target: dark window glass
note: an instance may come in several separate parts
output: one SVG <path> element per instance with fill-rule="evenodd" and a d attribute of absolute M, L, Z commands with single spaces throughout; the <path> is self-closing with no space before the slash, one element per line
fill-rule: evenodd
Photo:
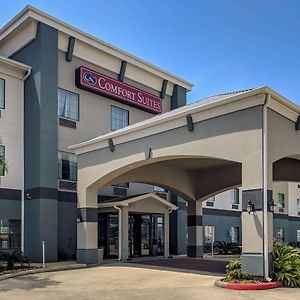
<path fill-rule="evenodd" d="M 0 219 L 0 249 L 19 248 L 20 248 L 21 242 L 21 224 L 20 220 L 14 220 Z"/>
<path fill-rule="evenodd" d="M 111 106 L 111 130 L 114 131 L 125 127 L 129 125 L 129 111 L 113 106 Z"/>
<path fill-rule="evenodd" d="M 58 89 L 58 116 L 64 117 L 73 120 L 79 120 L 79 95 L 75 93 L 67 91 L 62 89 Z"/>
<path fill-rule="evenodd" d="M 1 145 L 0 146 L 0 159 L 5 159 L 5 146 Z M 3 164 L 0 164 L 0 176 L 4 176 L 5 174 L 5 169 Z"/>
<path fill-rule="evenodd" d="M 73 181 L 77 181 L 77 158 L 75 154 L 64 152 L 58 152 L 58 178 L 60 179 Z"/>
<path fill-rule="evenodd" d="M 5 81 L 4 79 L 0 79 L 0 109 L 4 109 L 5 107 Z"/>

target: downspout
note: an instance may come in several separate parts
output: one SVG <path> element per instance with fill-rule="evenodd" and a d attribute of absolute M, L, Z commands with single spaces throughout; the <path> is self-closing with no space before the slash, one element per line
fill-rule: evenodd
<path fill-rule="evenodd" d="M 119 237 L 118 257 L 118 261 L 121 261 L 122 259 L 122 252 L 121 254 L 122 246 L 122 212 L 121 208 L 116 206 L 117 205 L 112 206 L 117 210 L 118 210 L 119 217 L 118 228 L 119 234 L 118 239 Z"/>
<path fill-rule="evenodd" d="M 267 174 L 268 176 L 267 149 L 267 108 L 270 101 L 270 94 L 266 94 L 266 97 L 265 102 L 263 106 L 263 146 L 262 144 L 263 152 L 263 233 L 264 255 L 264 278 L 268 281 L 270 281 L 269 274 L 269 248 L 268 241 L 269 243 L 268 220 L 268 204 L 267 200 L 268 179 Z"/>
<path fill-rule="evenodd" d="M 25 246 L 25 193 L 25 102 L 24 104 L 25 98 L 25 82 L 27 78 L 31 75 L 31 67 L 30 67 L 27 72 L 27 73 L 22 80 L 23 89 L 21 105 L 21 113 L 23 117 L 22 131 L 21 136 L 22 141 L 21 146 L 21 153 L 22 151 L 21 160 L 21 212 L 21 251 L 24 252 Z"/>

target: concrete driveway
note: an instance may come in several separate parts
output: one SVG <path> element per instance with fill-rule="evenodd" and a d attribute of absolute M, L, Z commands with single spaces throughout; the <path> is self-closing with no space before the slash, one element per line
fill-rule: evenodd
<path fill-rule="evenodd" d="M 214 286 L 214 280 L 218 277 L 212 276 L 195 274 L 182 272 L 140 268 L 135 266 L 130 266 L 126 265 L 105 266 L 94 268 L 38 274 L 25 277 L 21 277 L 0 282 L 0 300 L 14 300 L 18 299 L 23 300 L 40 300 L 83 299 L 87 300 L 92 299 L 119 299 L 140 299 L 163 299 L 193 299 L 218 300 L 253 299 L 275 300 L 277 299 L 298 300 L 300 296 L 300 289 L 289 289 L 283 288 L 266 291 L 245 292 L 225 290 Z"/>

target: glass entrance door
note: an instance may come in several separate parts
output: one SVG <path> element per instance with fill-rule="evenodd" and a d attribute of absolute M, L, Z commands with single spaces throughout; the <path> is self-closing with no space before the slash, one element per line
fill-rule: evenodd
<path fill-rule="evenodd" d="M 137 214 L 130 214 L 129 218 L 128 247 L 129 257 L 159 255 L 163 255 L 164 251 L 164 232 L 163 215 Z"/>

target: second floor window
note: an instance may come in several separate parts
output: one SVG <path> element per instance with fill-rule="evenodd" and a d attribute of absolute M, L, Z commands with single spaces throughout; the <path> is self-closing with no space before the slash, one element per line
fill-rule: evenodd
<path fill-rule="evenodd" d="M 120 107 L 111 106 L 111 130 L 114 131 L 125 127 L 129 125 L 129 111 L 124 109 L 118 108 Z"/>
<path fill-rule="evenodd" d="M 77 121 L 79 120 L 79 95 L 75 93 L 64 90 L 59 88 L 58 91 L 58 116 L 66 118 Z"/>
<path fill-rule="evenodd" d="M 239 189 L 236 188 L 230 191 L 231 203 L 232 204 L 238 205 L 239 203 Z"/>
<path fill-rule="evenodd" d="M 285 208 L 285 195 L 281 193 L 278 193 L 278 208 L 283 209 Z"/>
<path fill-rule="evenodd" d="M 76 155 L 71 153 L 63 152 L 59 151 L 61 152 L 58 152 L 58 179 L 68 180 L 72 181 L 76 181 L 77 179 L 77 159 Z"/>
<path fill-rule="evenodd" d="M 4 79 L 0 79 L 0 109 L 4 109 L 5 107 L 5 81 Z"/>
<path fill-rule="evenodd" d="M 5 146 L 1 145 L 0 146 L 0 159 L 4 160 L 4 164 L 5 162 Z M 0 163 L 0 176 L 4 176 L 5 174 L 5 165 Z"/>

